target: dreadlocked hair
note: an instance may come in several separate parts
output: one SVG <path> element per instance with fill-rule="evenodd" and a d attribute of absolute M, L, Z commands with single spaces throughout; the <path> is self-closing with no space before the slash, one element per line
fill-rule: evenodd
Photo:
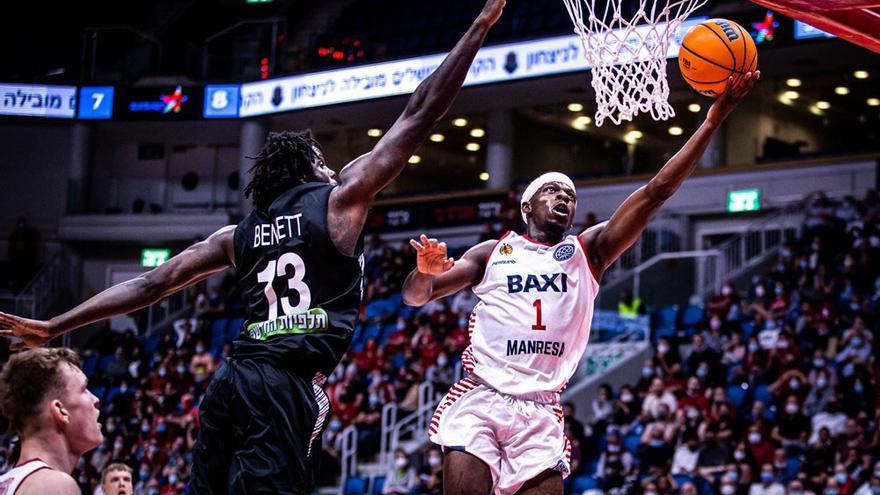
<path fill-rule="evenodd" d="M 300 132 L 286 131 L 278 133 L 269 133 L 264 147 L 256 157 L 246 157 L 256 161 L 250 171 L 252 177 L 244 191 L 245 197 L 250 198 L 257 210 L 266 211 L 274 200 L 289 189 L 306 181 L 313 176 L 312 162 L 317 158 L 315 149 L 321 149 L 310 130 Z"/>

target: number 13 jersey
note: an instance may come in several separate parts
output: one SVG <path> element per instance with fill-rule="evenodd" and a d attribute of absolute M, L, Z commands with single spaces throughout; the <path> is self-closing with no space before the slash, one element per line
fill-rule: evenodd
<path fill-rule="evenodd" d="M 591 270 L 584 248 L 576 236 L 569 235 L 556 245 L 550 246 L 509 231 L 501 239 L 488 257 L 484 277 L 472 290 L 480 300 L 470 316 L 469 329 L 470 345 L 461 357 L 465 369 L 494 389 L 509 395 L 522 395 L 545 392 L 560 392 L 573 374 L 585 350 L 588 341 L 595 297 L 598 293 L 599 285 Z"/>
<path fill-rule="evenodd" d="M 329 195 L 335 186 L 326 183 L 310 182 L 295 187 L 279 196 L 266 211 L 254 211 L 237 226 L 234 236 L 236 274 L 248 316 L 245 326 L 234 343 L 234 357 L 257 357 L 270 360 L 286 368 L 292 368 L 309 373 L 318 372 L 328 376 L 348 349 L 356 322 L 362 295 L 363 259 L 363 241 L 359 240 L 354 256 L 347 256 L 339 252 L 331 239 L 327 219 Z"/>

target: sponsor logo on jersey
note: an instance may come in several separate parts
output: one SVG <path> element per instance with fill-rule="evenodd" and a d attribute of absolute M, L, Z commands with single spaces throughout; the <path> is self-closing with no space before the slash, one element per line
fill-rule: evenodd
<path fill-rule="evenodd" d="M 529 340 L 507 340 L 507 356 L 511 356 L 525 354 L 541 354 L 559 357 L 564 353 L 566 343 L 557 341 Z"/>
<path fill-rule="evenodd" d="M 556 465 L 553 469 L 565 475 L 569 473 L 569 468 L 567 464 L 563 460 L 559 460 Z"/>
<path fill-rule="evenodd" d="M 536 275 L 532 274 L 522 275 L 508 275 L 507 279 L 508 285 L 508 291 L 510 294 L 536 292 L 567 292 L 567 274 L 563 273 L 556 273 L 552 274 L 542 274 Z"/>
<path fill-rule="evenodd" d="M 573 256 L 575 252 L 575 248 L 573 244 L 564 244 L 564 245 L 557 247 L 554 253 L 554 259 L 561 262 L 569 259 Z"/>
<path fill-rule="evenodd" d="M 508 264 L 517 264 L 516 260 L 510 259 L 503 259 L 505 260 L 500 260 L 492 262 L 492 266 Z"/>
<path fill-rule="evenodd" d="M 499 253 L 503 255 L 509 255 L 513 253 L 513 249 L 511 245 L 506 243 L 502 244 L 499 250 Z"/>
<path fill-rule="evenodd" d="M 264 340 L 277 335 L 307 334 L 329 329 L 328 313 L 324 310 L 319 308 L 314 308 L 305 312 L 292 315 L 285 315 L 273 320 L 269 320 L 248 325 L 246 332 L 249 337 L 256 340 Z"/>

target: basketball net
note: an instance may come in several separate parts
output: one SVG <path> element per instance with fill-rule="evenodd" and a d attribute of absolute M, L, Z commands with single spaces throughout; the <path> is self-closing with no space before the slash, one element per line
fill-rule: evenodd
<path fill-rule="evenodd" d="M 669 90 L 666 74 L 667 59 L 670 42 L 683 21 L 695 10 L 705 4 L 707 0 L 639 0 L 637 13 L 629 20 L 621 13 L 623 0 L 602 0 L 597 10 L 597 0 L 563 0 L 575 26 L 575 32 L 580 36 L 592 73 L 592 86 L 596 92 L 597 110 L 595 116 L 595 124 L 600 127 L 606 117 L 618 125 L 625 120 L 630 120 L 640 113 L 649 113 L 656 120 L 666 120 L 676 114 L 668 102 Z"/>

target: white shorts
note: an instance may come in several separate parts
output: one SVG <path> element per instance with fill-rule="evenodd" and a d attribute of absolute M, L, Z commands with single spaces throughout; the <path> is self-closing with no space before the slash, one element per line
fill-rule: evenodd
<path fill-rule="evenodd" d="M 525 483 L 549 469 L 560 471 L 565 478 L 570 470 L 570 444 L 563 432 L 563 411 L 558 402 L 558 393 L 537 394 L 528 398 L 509 396 L 480 383 L 471 376 L 455 384 L 441 401 L 431 420 L 428 433 L 431 441 L 447 450 L 460 450 L 476 456 L 489 466 L 493 479 L 494 495 L 514 494 Z"/>

